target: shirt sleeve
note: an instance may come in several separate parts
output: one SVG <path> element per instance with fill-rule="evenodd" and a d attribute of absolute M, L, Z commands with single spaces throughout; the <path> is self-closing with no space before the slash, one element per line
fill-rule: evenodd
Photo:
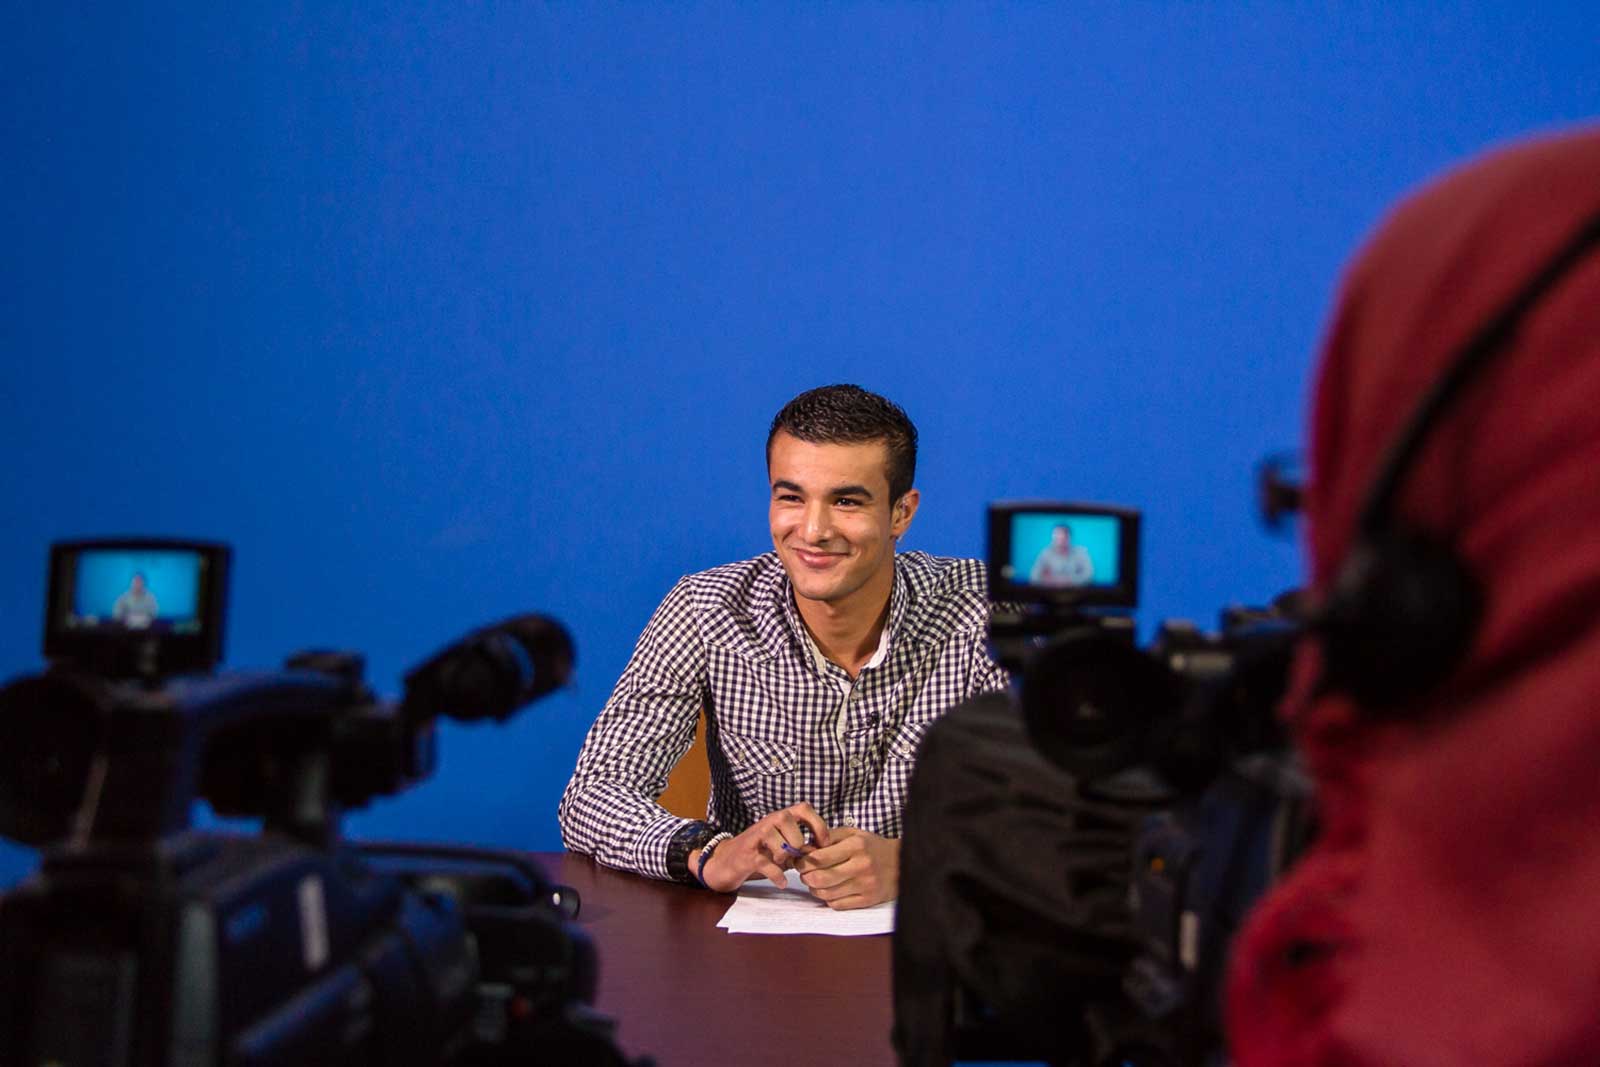
<path fill-rule="evenodd" d="M 973 647 L 970 654 L 973 667 L 969 674 L 968 690 L 964 695 L 964 700 L 988 692 L 1005 692 L 1010 684 L 1010 677 L 1007 671 L 993 660 L 989 652 L 986 635 L 978 634 L 973 637 Z"/>
<path fill-rule="evenodd" d="M 988 627 L 987 622 L 983 630 L 969 635 L 973 643 L 969 656 L 972 667 L 968 674 L 968 687 L 962 699 L 969 699 L 983 693 L 1007 691 L 1010 685 L 1010 675 L 991 655 L 988 638 Z M 1024 610 L 1020 603 L 988 604 L 986 617 L 991 617 L 996 610 L 1014 615 Z"/>
<path fill-rule="evenodd" d="M 655 801 L 666 787 L 668 774 L 692 743 L 703 702 L 706 674 L 706 656 L 694 609 L 692 581 L 684 577 L 653 614 L 617 684 L 589 732 L 557 811 L 564 845 L 571 850 L 591 855 L 601 864 L 668 880 L 667 855 L 671 836 L 693 821 L 671 815 Z"/>

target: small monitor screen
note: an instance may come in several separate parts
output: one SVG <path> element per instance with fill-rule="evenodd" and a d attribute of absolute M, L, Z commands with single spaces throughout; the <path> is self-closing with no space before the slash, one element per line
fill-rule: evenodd
<path fill-rule="evenodd" d="M 1014 583 L 1053 588 L 1075 588 L 1089 586 L 1117 586 L 1121 583 L 1120 550 L 1120 519 L 1114 516 L 1067 513 L 1018 513 L 1011 516 L 1011 555 L 1007 577 Z"/>
<path fill-rule="evenodd" d="M 128 548 L 81 549 L 76 555 L 66 619 L 61 620 L 68 629 L 108 628 L 181 634 L 199 632 L 202 626 L 201 586 L 206 559 L 202 552 L 186 549 Z"/>

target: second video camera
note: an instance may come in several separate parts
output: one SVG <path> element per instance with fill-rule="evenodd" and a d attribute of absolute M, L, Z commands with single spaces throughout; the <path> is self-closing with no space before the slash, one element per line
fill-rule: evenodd
<path fill-rule="evenodd" d="M 339 839 L 341 812 L 411 786 L 434 770 L 436 718 L 504 718 L 568 680 L 574 655 L 571 639 L 554 619 L 526 615 L 472 632 L 408 673 L 399 703 L 380 702 L 364 683 L 361 656 L 323 651 L 291 657 L 285 669 L 218 673 L 230 552 L 219 544 L 131 539 L 53 545 L 44 645 L 50 668 L 0 688 L 0 835 L 44 849 L 40 869 L 0 899 L 0 1063 L 44 1067 L 195 1067 L 217 1065 L 623 1064 L 608 1023 L 589 1008 L 597 979 L 594 947 L 575 924 L 576 894 L 552 885 L 527 855 L 436 846 L 348 844 Z M 199 799 L 222 815 L 261 818 L 259 836 L 195 830 L 190 815 Z"/>

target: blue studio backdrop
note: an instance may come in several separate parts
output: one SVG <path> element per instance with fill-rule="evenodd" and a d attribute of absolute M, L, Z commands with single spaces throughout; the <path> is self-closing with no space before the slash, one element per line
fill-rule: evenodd
<path fill-rule="evenodd" d="M 770 416 L 792 394 L 821 383 L 853 380 L 903 403 L 920 427 L 922 508 L 904 547 L 981 555 L 986 501 L 1043 496 L 1126 504 L 1145 510 L 1142 627 L 1173 614 L 1210 621 L 1225 602 L 1262 601 L 1298 580 L 1297 547 L 1263 534 L 1252 516 L 1252 464 L 1299 441 L 1312 359 L 1342 263 L 1396 197 L 1442 167 L 1510 137 L 1585 119 L 1600 99 L 1591 13 L 1575 5 L 1243 4 L 11 4 L 0 39 L 0 456 L 0 675 L 38 670 L 47 544 L 56 538 L 135 533 L 227 540 L 235 549 L 226 659 L 231 666 L 267 666 L 307 646 L 362 650 L 378 691 L 394 695 L 403 669 L 477 624 L 533 609 L 564 619 L 579 643 L 577 684 L 501 727 L 447 727 L 434 780 L 349 819 L 353 834 L 557 848 L 554 808 L 582 739 L 655 603 L 680 574 L 767 549 L 762 442 Z M 0 877 L 15 878 L 32 860 L 17 848 L 0 855 Z"/>

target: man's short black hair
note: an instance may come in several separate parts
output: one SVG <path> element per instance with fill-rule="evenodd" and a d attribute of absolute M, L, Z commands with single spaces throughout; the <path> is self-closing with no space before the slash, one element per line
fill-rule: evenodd
<path fill-rule="evenodd" d="M 780 431 L 811 444 L 854 444 L 881 440 L 885 442 L 888 454 L 887 472 L 891 502 L 897 501 L 913 487 L 917 446 L 917 430 L 904 410 L 886 398 L 851 384 L 836 384 L 816 388 L 796 396 L 781 409 L 772 421 L 767 442 L 767 457 L 770 464 L 772 442 Z"/>

